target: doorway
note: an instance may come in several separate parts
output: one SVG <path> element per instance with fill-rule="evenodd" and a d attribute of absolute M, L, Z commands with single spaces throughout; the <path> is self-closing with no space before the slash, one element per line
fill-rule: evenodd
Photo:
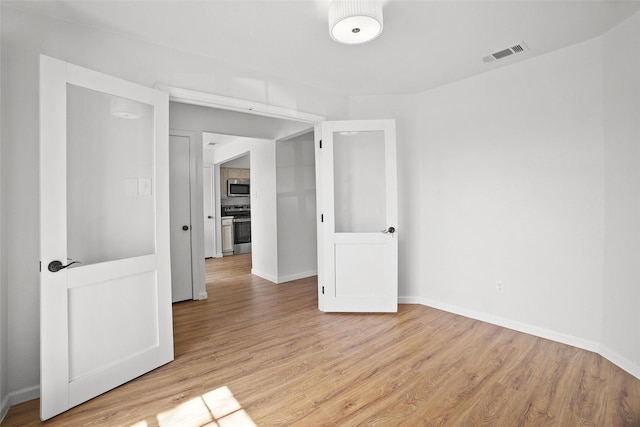
<path fill-rule="evenodd" d="M 282 233 L 294 233 L 295 227 L 280 227 L 278 223 L 279 208 L 278 201 L 276 154 L 277 141 L 292 135 L 298 135 L 312 130 L 312 122 L 295 118 L 267 117 L 249 113 L 213 108 L 205 104 L 196 105 L 182 102 L 170 102 L 170 127 L 174 129 L 184 129 L 201 135 L 205 132 L 216 134 L 216 138 L 208 141 L 202 136 L 202 163 L 213 165 L 215 191 L 220 193 L 220 164 L 250 152 L 251 194 L 250 198 L 251 210 L 251 245 L 253 274 L 276 283 L 301 277 L 301 273 L 315 274 L 317 267 L 307 268 L 304 272 L 290 271 L 281 277 L 278 242 L 282 240 Z M 216 249 L 221 247 L 222 230 L 220 226 L 220 221 L 217 216 L 215 233 Z M 294 204 L 288 211 L 292 216 L 299 205 Z M 221 206 L 215 206 L 214 215 L 221 215 Z M 204 244 L 199 250 L 204 262 Z M 312 212 L 314 223 L 310 229 L 315 229 L 315 214 Z M 198 188 L 203 189 L 201 180 Z M 283 192 L 282 202 L 286 203 Z M 222 255 L 217 249 L 216 256 Z M 203 197 L 202 191 L 200 195 L 201 201 Z"/>
<path fill-rule="evenodd" d="M 252 219 L 251 210 L 251 181 L 250 154 L 247 153 L 239 157 L 220 163 L 220 191 L 221 221 L 232 224 L 230 229 L 222 233 L 222 248 L 229 250 L 221 252 L 226 256 L 251 253 L 252 243 L 251 223 Z M 229 228 L 228 224 L 222 228 Z"/>

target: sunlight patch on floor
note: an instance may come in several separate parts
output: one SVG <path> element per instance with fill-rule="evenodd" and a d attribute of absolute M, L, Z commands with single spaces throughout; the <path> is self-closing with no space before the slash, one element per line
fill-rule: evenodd
<path fill-rule="evenodd" d="M 228 387 L 224 386 L 182 403 L 171 409 L 156 414 L 157 426 L 201 426 L 238 427 L 256 427 L 256 425 L 248 414 L 242 407 Z M 144 420 L 131 425 L 131 427 L 148 427 L 148 423 Z"/>

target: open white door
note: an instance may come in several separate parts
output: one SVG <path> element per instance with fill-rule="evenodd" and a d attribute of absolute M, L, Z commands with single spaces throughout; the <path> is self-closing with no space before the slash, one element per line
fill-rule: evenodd
<path fill-rule="evenodd" d="M 316 164 L 319 224 L 318 233 L 319 309 L 328 312 L 397 312 L 397 197 L 395 120 L 367 120 L 363 121 L 347 121 L 323 122 L 316 127 Z"/>
<path fill-rule="evenodd" d="M 41 55 L 40 70 L 40 186 L 41 274 L 40 278 L 41 382 L 41 419 L 47 419 L 164 364 L 173 360 L 169 231 L 168 98 L 166 94 Z"/>

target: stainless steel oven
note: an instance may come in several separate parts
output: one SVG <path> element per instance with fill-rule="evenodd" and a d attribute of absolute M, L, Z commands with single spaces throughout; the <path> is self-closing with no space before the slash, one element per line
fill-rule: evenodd
<path fill-rule="evenodd" d="M 251 243 L 251 218 L 247 217 L 243 218 L 241 217 L 235 218 L 235 216 L 233 220 L 234 234 L 234 244 Z"/>
<path fill-rule="evenodd" d="M 233 216 L 234 246 L 234 254 L 238 254 L 251 252 L 251 210 L 249 205 L 234 205 L 230 206 L 222 206 L 222 216 Z"/>

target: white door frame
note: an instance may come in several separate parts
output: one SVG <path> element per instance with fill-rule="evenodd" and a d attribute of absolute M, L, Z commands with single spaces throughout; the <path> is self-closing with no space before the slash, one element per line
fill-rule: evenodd
<path fill-rule="evenodd" d="M 204 258 L 204 222 L 201 214 L 203 208 L 202 156 L 198 156 L 196 150 L 202 151 L 202 136 L 195 132 L 173 129 L 169 129 L 169 136 L 176 136 L 189 138 L 190 150 L 190 180 L 192 185 L 190 187 L 190 205 L 191 211 L 190 218 L 192 231 L 191 242 L 191 253 L 193 300 L 207 299 Z"/>
<path fill-rule="evenodd" d="M 179 88 L 160 83 L 156 83 L 154 87 L 169 94 L 169 100 L 175 102 L 244 113 L 277 119 L 291 120 L 314 125 L 326 120 L 326 116 L 302 112 L 296 110 L 229 97 L 203 92 Z M 220 166 L 217 162 L 214 166 L 214 181 L 216 212 L 220 212 L 220 196 L 219 192 Z M 215 238 L 216 256 L 221 256 L 221 232 L 219 213 L 216 222 Z M 204 219 L 200 217 L 192 225 L 204 231 Z M 195 253 L 201 254 L 204 260 L 204 238 Z M 198 194 L 200 210 L 203 210 L 202 191 Z M 291 135 L 282 135 L 277 139 L 284 139 L 295 136 L 299 133 Z M 202 188 L 202 173 L 200 173 L 200 183 L 198 188 Z M 194 290 L 194 295 L 198 294 Z"/>
<path fill-rule="evenodd" d="M 326 117 L 319 115 L 271 105 L 203 92 L 179 88 L 159 83 L 155 83 L 154 87 L 169 94 L 170 101 L 188 104 L 239 112 L 273 118 L 291 120 L 312 124 L 314 125 L 326 120 Z"/>

